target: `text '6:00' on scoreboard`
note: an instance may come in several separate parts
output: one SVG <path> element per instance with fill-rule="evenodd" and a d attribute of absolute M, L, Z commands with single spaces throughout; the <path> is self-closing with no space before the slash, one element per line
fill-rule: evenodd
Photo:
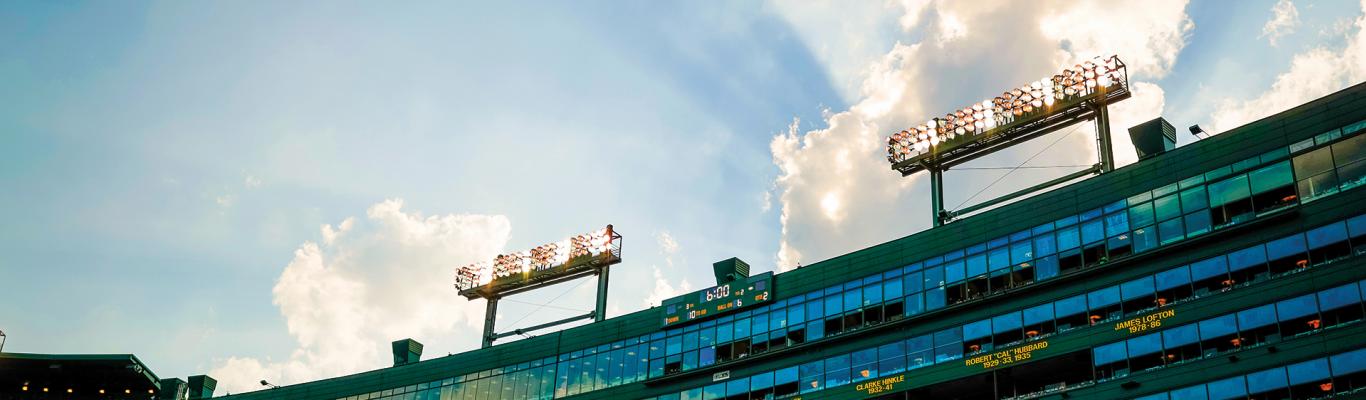
<path fill-rule="evenodd" d="M 713 317 L 767 302 L 772 300 L 772 271 L 762 274 L 749 277 L 673 298 L 663 302 L 662 307 L 664 311 L 663 326 L 667 327 Z"/>

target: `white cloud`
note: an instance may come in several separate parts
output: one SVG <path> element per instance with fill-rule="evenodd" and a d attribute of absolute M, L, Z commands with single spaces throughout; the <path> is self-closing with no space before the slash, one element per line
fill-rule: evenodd
<path fill-rule="evenodd" d="M 228 194 L 223 194 L 215 197 L 215 203 L 219 206 L 225 208 L 229 208 L 234 204 L 235 200 L 235 196 Z"/>
<path fill-rule="evenodd" d="M 503 216 L 467 215 L 424 216 L 402 211 L 402 200 L 389 200 L 370 206 L 364 219 L 347 218 L 338 227 L 322 226 L 323 243 L 304 242 L 282 272 L 273 290 L 274 300 L 298 346 L 285 361 L 237 357 L 221 361 L 209 374 L 220 380 L 223 391 L 240 392 L 258 389 L 261 378 L 276 384 L 290 384 L 385 367 L 390 359 L 388 345 L 393 340 L 411 337 L 426 344 L 426 354 L 441 354 L 466 350 L 477 346 L 482 326 L 483 303 L 464 300 L 451 286 L 453 266 L 491 257 L 503 248 L 511 232 L 510 222 Z"/>
<path fill-rule="evenodd" d="M 1341 49 L 1332 49 L 1325 47 L 1317 47 L 1295 55 L 1288 70 L 1277 76 L 1269 89 L 1252 99 L 1240 100 L 1222 98 L 1212 115 L 1214 133 L 1222 132 L 1252 121 L 1290 108 L 1349 86 L 1366 80 L 1366 16 L 1358 16 L 1354 25 L 1355 31 L 1348 36 L 1346 43 Z M 1366 11 L 1366 0 L 1361 7 Z"/>
<path fill-rule="evenodd" d="M 782 237 L 776 259 L 780 271 L 790 269 L 803 262 L 825 259 L 929 227 L 928 194 L 911 191 L 923 174 L 906 179 L 891 171 L 885 159 L 885 135 L 898 126 L 907 125 L 960 106 L 964 99 L 958 92 L 980 92 L 983 99 L 1004 87 L 1026 82 L 1063 65 L 1097 55 L 1117 53 L 1127 63 L 1133 86 L 1134 97 L 1111 108 L 1111 128 L 1116 144 L 1117 159 L 1121 165 L 1136 159 L 1125 137 L 1128 126 L 1158 116 L 1165 102 L 1163 89 L 1150 82 L 1170 72 L 1193 27 L 1182 1 L 1142 1 L 1087 3 L 1066 2 L 994 3 L 937 1 L 927 4 L 907 1 L 901 21 L 905 30 L 932 14 L 936 17 L 920 43 L 894 43 L 888 52 L 861 70 L 860 94 L 849 110 L 827 114 L 824 128 L 801 133 L 795 124 L 772 140 L 769 146 L 780 172 L 773 187 L 781 210 Z M 1049 162 L 1094 163 L 1093 137 L 1071 134 L 1049 154 L 1063 154 Z M 962 186 L 981 188 L 986 182 L 958 182 Z"/>
<path fill-rule="evenodd" d="M 665 270 L 673 273 L 675 258 L 681 248 L 675 238 L 668 231 L 663 231 L 656 234 L 656 240 L 661 253 L 664 257 L 665 265 L 664 269 L 657 265 L 652 266 L 654 285 L 649 294 L 644 298 L 643 302 L 646 307 L 656 306 L 665 300 L 692 291 L 692 285 L 685 279 L 681 280 L 676 288 L 665 276 Z"/>
<path fill-rule="evenodd" d="M 1278 39 L 1293 32 L 1295 28 L 1299 23 L 1299 15 L 1294 3 L 1290 0 L 1280 0 L 1271 8 L 1272 18 L 1265 23 L 1261 36 L 1267 38 L 1270 45 L 1275 47 Z"/>
<path fill-rule="evenodd" d="M 244 179 L 244 187 L 248 188 L 248 189 L 260 187 L 262 183 L 260 179 L 252 175 L 247 175 Z"/>

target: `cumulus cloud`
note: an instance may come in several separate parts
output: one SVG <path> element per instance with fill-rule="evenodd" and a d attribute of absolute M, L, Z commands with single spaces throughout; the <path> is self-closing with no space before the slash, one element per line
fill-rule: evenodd
<path fill-rule="evenodd" d="M 404 212 L 402 200 L 387 200 L 369 207 L 364 218 L 347 218 L 336 226 L 326 225 L 321 228 L 322 243 L 307 242 L 300 245 L 274 285 L 273 298 L 298 346 L 286 360 L 233 357 L 222 361 L 209 373 L 221 382 L 222 390 L 235 393 L 258 389 L 261 378 L 277 384 L 290 384 L 384 367 L 390 359 L 388 345 L 390 341 L 410 337 L 425 343 L 428 354 L 463 351 L 477 346 L 482 326 L 483 302 L 468 302 L 451 287 L 453 266 L 495 256 L 505 245 L 512 229 L 509 220 L 503 216 L 469 215 L 424 216 L 415 212 Z"/>
<path fill-rule="evenodd" d="M 675 256 L 679 253 L 680 247 L 675 238 L 667 231 L 656 233 L 656 242 L 661 253 L 664 257 L 664 268 L 658 265 L 652 266 L 654 286 L 643 301 L 645 307 L 656 306 L 670 298 L 692 291 L 692 286 L 686 279 L 680 280 L 678 286 L 674 286 L 666 276 L 666 269 L 668 273 L 674 272 Z"/>
<path fill-rule="evenodd" d="M 1344 45 L 1340 48 L 1316 47 L 1295 55 L 1292 59 L 1289 69 L 1276 77 L 1270 88 L 1254 98 L 1243 100 L 1223 98 L 1215 108 L 1212 125 L 1215 132 L 1222 132 L 1328 94 L 1366 79 L 1366 16 L 1358 16 Z M 1366 11 L 1366 0 L 1361 7 Z"/>
<path fill-rule="evenodd" d="M 1270 45 L 1275 47 L 1278 39 L 1293 32 L 1295 28 L 1299 23 L 1299 15 L 1294 3 L 1290 0 L 1279 0 L 1272 8 L 1272 18 L 1265 23 L 1261 36 L 1267 38 Z"/>
<path fill-rule="evenodd" d="M 1097 55 L 1116 53 L 1127 63 L 1135 96 L 1111 108 L 1111 129 L 1120 139 L 1128 126 L 1158 116 L 1165 102 L 1163 89 L 1151 82 L 1170 72 L 1193 27 L 1183 1 L 1078 3 L 1061 1 L 1018 3 L 997 2 L 907 1 L 901 5 L 907 13 L 898 20 L 905 32 L 924 28 L 924 37 L 914 43 L 894 43 L 887 52 L 862 69 L 859 97 L 848 110 L 827 114 L 824 128 L 802 132 L 795 123 L 772 139 L 769 147 L 780 173 L 773 184 L 783 230 L 776 261 L 780 270 L 790 269 L 801 263 L 824 259 L 929 227 L 928 194 L 913 192 L 922 175 L 904 178 L 891 171 L 885 159 L 885 135 L 898 126 L 907 126 L 1046 74 L 1077 61 Z M 1093 135 L 1079 134 L 1062 137 L 1050 162 L 1095 163 Z M 1117 157 L 1121 165 L 1136 159 L 1126 141 L 1117 140 Z M 987 182 L 958 182 L 963 185 L 980 187 Z M 1011 157 L 1004 160 L 1020 163 L 1026 156 Z"/>

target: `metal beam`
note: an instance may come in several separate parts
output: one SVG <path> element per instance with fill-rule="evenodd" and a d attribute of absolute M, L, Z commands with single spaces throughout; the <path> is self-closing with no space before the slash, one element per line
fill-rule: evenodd
<path fill-rule="evenodd" d="M 559 325 L 560 325 L 584 319 L 594 318 L 597 313 L 595 312 L 590 312 L 585 314 L 575 316 L 555 321 L 545 323 L 525 328 L 518 329 L 508 332 L 496 334 L 492 336 L 492 339 L 499 339 L 505 337 L 522 334 Z"/>
<path fill-rule="evenodd" d="M 943 183 L 942 170 L 937 168 L 930 169 L 932 205 L 932 216 L 933 226 L 936 227 L 943 225 L 945 216 L 943 202 Z"/>
<path fill-rule="evenodd" d="M 1104 96 L 1102 96 L 1097 103 L 1096 117 L 1095 121 L 1098 144 L 1098 150 L 1102 173 L 1113 171 L 1115 164 L 1109 125 L 1108 110 Z"/>
<path fill-rule="evenodd" d="M 608 291 L 608 284 L 609 272 L 608 267 L 602 267 L 598 274 L 596 306 L 594 311 L 595 317 L 595 322 L 606 320 L 606 306 Z"/>
<path fill-rule="evenodd" d="M 495 321 L 498 298 L 496 297 L 487 297 L 486 314 L 484 324 L 484 331 L 482 337 L 482 348 L 490 347 L 495 339 Z"/>
<path fill-rule="evenodd" d="M 1089 175 L 1102 173 L 1101 164 L 1096 164 L 1089 168 L 1061 177 L 1045 182 L 1002 196 L 971 206 L 951 212 L 951 216 L 955 217 L 977 211 L 1020 197 L 1075 179 Z"/>

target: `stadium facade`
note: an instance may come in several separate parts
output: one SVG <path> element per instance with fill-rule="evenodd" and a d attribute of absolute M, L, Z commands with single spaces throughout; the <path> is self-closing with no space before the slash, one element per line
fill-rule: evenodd
<path fill-rule="evenodd" d="M 1132 165 L 919 233 L 769 277 L 744 281 L 765 296 L 725 312 L 680 319 L 667 305 L 527 339 L 424 361 L 398 356 L 394 367 L 227 397 L 232 399 L 451 400 L 534 399 L 1063 399 L 1299 399 L 1366 395 L 1366 193 L 1366 83 L 1183 147 L 1149 155 Z"/>

